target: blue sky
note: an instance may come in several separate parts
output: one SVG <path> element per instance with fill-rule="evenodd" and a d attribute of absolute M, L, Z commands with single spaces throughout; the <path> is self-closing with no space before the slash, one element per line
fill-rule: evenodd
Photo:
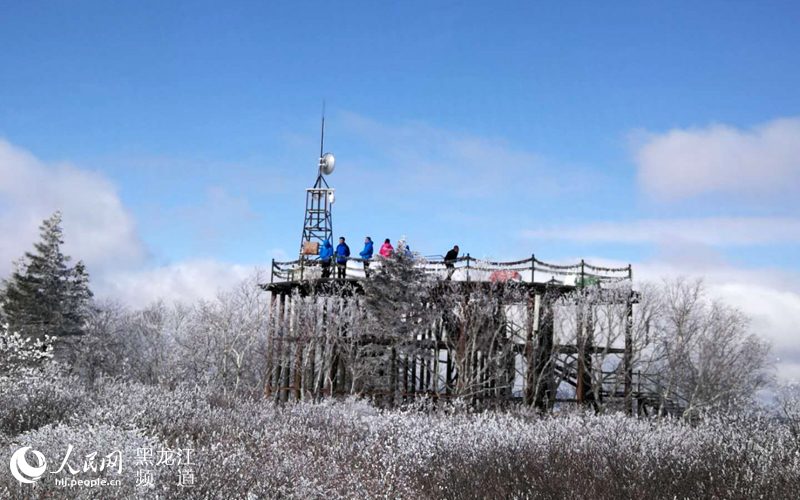
<path fill-rule="evenodd" d="M 415 251 L 439 255 L 456 243 L 473 256 L 516 259 L 531 254 L 556 261 L 583 257 L 635 263 L 650 278 L 680 270 L 708 276 L 722 287 L 758 282 L 770 293 L 787 293 L 800 321 L 800 203 L 800 6 L 795 2 L 398 2 L 393 5 L 371 2 L 76 2 L 2 2 L 0 27 L 0 227 L 8 236 L 2 265 L 31 245 L 40 218 L 54 208 L 64 209 L 68 243 L 99 278 L 132 284 L 160 276 L 159 269 L 178 269 L 194 278 L 213 270 L 206 284 L 296 252 L 301 232 L 305 188 L 315 181 L 321 101 L 327 100 L 326 148 L 337 155 L 337 169 L 329 181 L 337 189 L 334 228 L 357 246 L 366 233 L 376 238 L 407 236 Z M 198 288 L 187 278 L 181 290 Z"/>
<path fill-rule="evenodd" d="M 798 55 L 800 10 L 792 5 L 728 2 L 599 4 L 579 1 L 566 7 L 515 3 L 408 2 L 386 7 L 371 2 L 267 4 L 257 2 L 221 7 L 218 3 L 138 2 L 122 6 L 101 2 L 7 4 L 0 25 L 3 71 L 0 75 L 0 136 L 46 161 L 67 161 L 105 174 L 118 188 L 153 256 L 166 262 L 198 255 L 255 263 L 273 249 L 295 250 L 302 214 L 303 188 L 313 180 L 321 100 L 328 100 L 328 148 L 337 154 L 340 169 L 330 180 L 339 192 L 335 232 L 359 238 L 407 235 L 424 253 L 440 253 L 456 241 L 474 255 L 510 256 L 535 252 L 547 256 L 605 253 L 623 261 L 649 254 L 647 247 L 621 248 L 520 239 L 518 230 L 601 220 L 730 214 L 740 209 L 692 200 L 678 204 L 653 203 L 637 189 L 631 150 L 631 134 L 721 123 L 743 128 L 800 113 Z M 395 185 L 409 166 L 387 155 L 415 150 L 415 138 L 400 146 L 391 144 L 393 128 L 431 128 L 453 140 L 482 141 L 532 160 L 510 184 L 514 201 L 492 193 L 485 198 L 450 193 L 446 181 L 420 194 L 411 187 L 398 193 L 381 184 L 364 185 L 349 167 Z M 352 129 L 351 117 L 372 121 L 388 132 L 376 138 Z M 796 206 L 776 206 L 766 213 L 796 215 Z M 211 228 L 197 221 L 219 210 L 231 212 L 210 220 Z M 727 254 L 732 259 L 750 261 L 748 251 Z M 488 161 L 482 167 L 491 173 L 505 167 Z M 454 159 L 432 150 L 441 162 Z M 766 212 L 750 200 L 753 212 Z"/>

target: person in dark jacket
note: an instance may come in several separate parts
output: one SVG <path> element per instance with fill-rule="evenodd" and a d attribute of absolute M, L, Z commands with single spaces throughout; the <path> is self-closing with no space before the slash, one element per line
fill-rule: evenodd
<path fill-rule="evenodd" d="M 333 248 L 329 240 L 325 239 L 320 250 L 319 255 L 320 264 L 322 269 L 322 278 L 329 278 L 331 274 L 331 262 L 333 254 Z"/>
<path fill-rule="evenodd" d="M 360 257 L 364 260 L 363 264 L 364 268 L 365 277 L 369 277 L 369 267 L 370 263 L 369 261 L 373 255 L 373 242 L 369 236 L 365 237 L 365 242 L 364 249 L 359 253 Z"/>
<path fill-rule="evenodd" d="M 455 270 L 455 263 L 458 259 L 459 249 L 458 245 L 455 245 L 452 249 L 447 252 L 444 258 L 444 262 L 447 270 L 447 275 L 446 279 L 450 280 Z"/>
<path fill-rule="evenodd" d="M 346 277 L 346 267 L 347 261 L 350 255 L 350 251 L 349 246 L 345 242 L 345 237 L 339 237 L 339 243 L 336 248 L 335 255 L 336 255 L 337 273 L 337 278 L 342 279 Z"/>

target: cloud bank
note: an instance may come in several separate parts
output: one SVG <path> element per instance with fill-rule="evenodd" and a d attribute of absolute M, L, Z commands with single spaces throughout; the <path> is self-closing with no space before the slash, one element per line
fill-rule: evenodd
<path fill-rule="evenodd" d="M 65 234 L 65 252 L 85 261 L 93 272 L 139 264 L 146 258 L 145 247 L 137 233 L 134 218 L 123 205 L 113 184 L 101 174 L 81 169 L 67 163 L 50 165 L 42 162 L 29 153 L 0 138 L 0 191 L 3 201 L 0 205 L 0 231 L 5 242 L 0 249 L 0 274 L 7 275 L 12 261 L 21 257 L 38 240 L 39 224 L 57 210 L 62 211 Z"/>
<path fill-rule="evenodd" d="M 635 148 L 634 157 L 638 172 L 638 182 L 644 192 L 659 199 L 672 200 L 708 193 L 722 193 L 752 195 L 779 192 L 797 192 L 800 188 L 800 119 L 796 118 L 779 119 L 747 129 L 741 129 L 725 125 L 713 125 L 703 128 L 674 129 L 662 134 L 646 134 L 642 143 Z"/>
<path fill-rule="evenodd" d="M 26 151 L 0 139 L 0 232 L 3 242 L 0 246 L 0 278 L 7 276 L 12 269 L 12 262 L 22 257 L 38 241 L 40 223 L 58 209 L 63 213 L 64 252 L 86 263 L 91 276 L 92 288 L 98 298 L 114 299 L 132 307 L 140 307 L 157 300 L 190 302 L 195 300 L 212 298 L 218 291 L 232 286 L 254 272 L 253 267 L 210 260 L 191 260 L 154 266 L 144 243 L 139 236 L 134 218 L 122 201 L 114 184 L 102 174 L 64 163 L 52 164 L 45 163 Z"/>
<path fill-rule="evenodd" d="M 792 243 L 800 243 L 800 219 L 780 217 L 706 217 L 702 218 L 661 219 L 647 219 L 617 222 L 613 221 L 601 221 L 571 226 L 564 226 L 523 231 L 523 236 L 528 238 L 565 240 L 589 243 L 658 244 L 674 244 L 678 242 L 700 244 L 712 246 L 741 246 Z"/>
<path fill-rule="evenodd" d="M 146 269 L 120 271 L 103 276 L 101 286 L 105 296 L 119 300 L 124 304 L 134 308 L 143 307 L 157 300 L 172 302 L 190 303 L 212 298 L 220 291 L 229 289 L 257 272 L 254 267 L 206 259 L 199 259 Z"/>

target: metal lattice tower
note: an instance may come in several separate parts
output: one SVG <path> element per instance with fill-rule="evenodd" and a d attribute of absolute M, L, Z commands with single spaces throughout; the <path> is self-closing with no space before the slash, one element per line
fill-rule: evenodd
<path fill-rule="evenodd" d="M 329 187 L 322 174 L 317 177 L 314 187 L 306 189 L 306 206 L 303 232 L 302 236 L 301 247 L 306 241 L 322 243 L 323 240 L 332 238 L 332 206 L 334 190 Z"/>
<path fill-rule="evenodd" d="M 303 256 L 303 247 L 306 242 L 316 242 L 321 245 L 325 239 L 332 240 L 333 231 L 332 220 L 332 207 L 334 200 L 334 189 L 329 186 L 324 176 L 332 173 L 335 159 L 331 153 L 323 153 L 324 143 L 324 115 L 323 113 L 321 132 L 320 154 L 317 179 L 313 187 L 306 189 L 306 205 L 303 230 L 300 248 L 301 256 Z"/>

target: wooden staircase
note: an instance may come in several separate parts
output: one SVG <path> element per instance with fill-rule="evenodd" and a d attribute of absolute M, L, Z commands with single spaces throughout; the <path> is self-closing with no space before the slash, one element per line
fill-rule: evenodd
<path fill-rule="evenodd" d="M 688 405 L 681 397 L 676 394 L 665 396 L 666 391 L 657 378 L 651 375 L 636 373 L 634 377 L 631 397 L 638 415 L 646 417 L 659 417 L 670 416 L 676 418 L 682 417 Z M 595 389 L 589 402 L 604 404 L 613 401 L 624 401 L 625 397 L 624 384 L 624 374 L 618 371 L 603 371 L 602 376 L 602 384 L 599 391 Z M 577 360 L 575 356 L 568 355 L 562 358 L 557 358 L 554 364 L 554 374 L 558 383 L 563 382 L 577 389 L 578 385 Z"/>

